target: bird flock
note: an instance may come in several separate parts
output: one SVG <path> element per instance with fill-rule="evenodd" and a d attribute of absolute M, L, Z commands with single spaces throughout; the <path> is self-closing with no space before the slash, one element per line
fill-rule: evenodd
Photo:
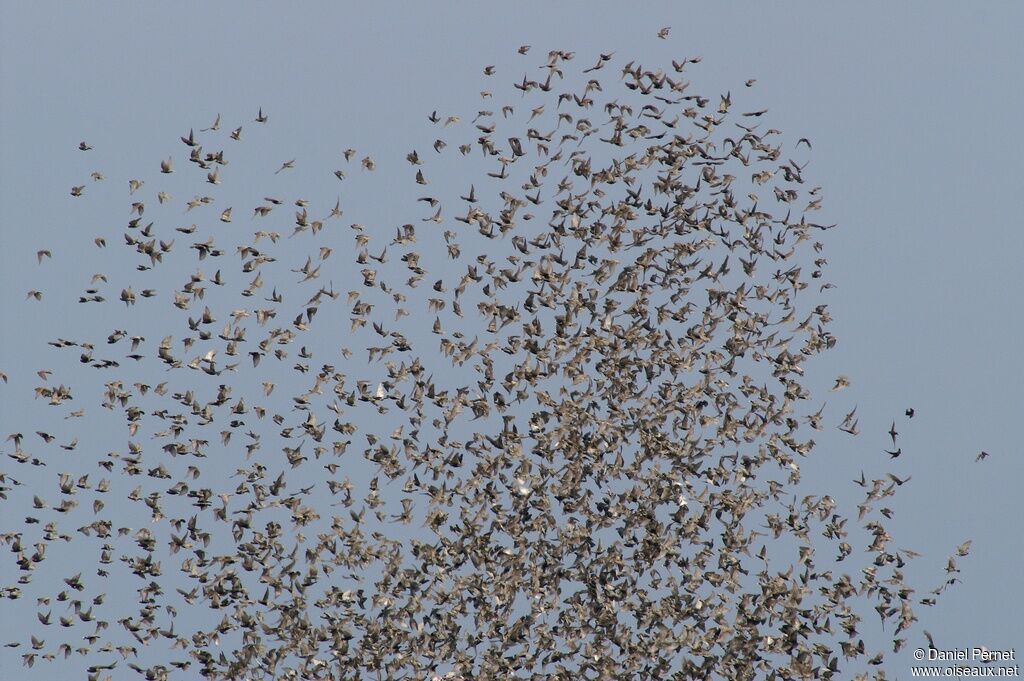
<path fill-rule="evenodd" d="M 886 528 L 894 496 L 911 478 L 883 472 L 813 493 L 801 479 L 801 461 L 814 454 L 817 431 L 861 432 L 855 408 L 836 424 L 806 384 L 804 364 L 833 346 L 821 221 L 822 192 L 793 157 L 812 148 L 762 124 L 764 110 L 741 110 L 730 93 L 702 97 L 687 82 L 696 56 L 657 69 L 607 53 L 588 61 L 557 49 L 539 60 L 523 45 L 524 76 L 482 93 L 476 114 L 430 113 L 430 142 L 380 166 L 400 169 L 417 192 L 357 224 L 344 219 L 353 180 L 371 182 L 378 162 L 350 147 L 311 185 L 330 197 L 322 201 L 265 190 L 247 206 L 228 194 L 238 150 L 274 125 L 271 112 L 182 131 L 171 152 L 123 180 L 129 216 L 112 215 L 86 246 L 38 250 L 39 277 L 24 304 L 39 317 L 50 302 L 87 308 L 110 331 L 88 338 L 71 329 L 48 341 L 52 368 L 2 367 L 37 384 L 25 398 L 40 421 L 6 438 L 1 482 L 4 618 L 17 617 L 22 636 L 1 650 L 35 671 L 61 663 L 91 679 L 703 679 L 886 678 L 884 655 L 905 647 L 920 605 L 930 606 L 956 578 L 971 542 L 960 545 L 932 591 L 908 585 L 904 566 L 921 554 L 898 546 Z M 110 265 L 72 292 L 46 270 L 73 257 Z M 263 186 L 305 171 L 299 156 L 258 161 Z M 64 200 L 83 203 L 108 178 L 96 170 Z M 868 469 L 890 461 L 880 452 L 865 457 Z M 889 457 L 900 456 L 894 419 Z M 73 154 L 102 154 L 84 141 Z"/>

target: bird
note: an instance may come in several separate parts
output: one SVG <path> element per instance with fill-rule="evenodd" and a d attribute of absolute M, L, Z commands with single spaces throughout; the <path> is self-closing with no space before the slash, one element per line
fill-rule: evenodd
<path fill-rule="evenodd" d="M 208 127 L 201 130 L 201 132 L 211 131 L 215 131 L 219 130 L 221 118 L 220 113 L 217 113 L 216 117 L 213 123 Z"/>

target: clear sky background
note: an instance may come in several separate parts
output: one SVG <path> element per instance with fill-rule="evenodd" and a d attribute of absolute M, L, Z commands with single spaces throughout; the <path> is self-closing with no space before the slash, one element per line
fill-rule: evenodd
<path fill-rule="evenodd" d="M 675 58 L 703 56 L 690 78 L 699 93 L 740 92 L 749 77 L 758 81 L 744 96 L 754 107 L 771 109 L 763 123 L 814 143 L 806 175 L 826 189 L 821 221 L 840 225 L 827 236 L 836 347 L 813 365 L 823 385 L 839 373 L 851 376 L 852 388 L 828 397 L 837 414 L 858 405 L 863 436 L 853 445 L 832 427 L 806 471 L 819 489 L 846 488 L 865 466 L 914 477 L 901 491 L 891 532 L 930 560 L 922 585 L 940 584 L 945 556 L 967 538 L 975 539 L 970 556 L 960 560 L 963 580 L 934 608 L 917 608 L 918 617 L 942 647 L 1022 648 L 1024 505 L 1021 450 L 1024 313 L 1024 227 L 1020 215 L 1024 56 L 1021 3 L 739 3 L 717 8 L 707 3 L 527 3 L 366 4 L 180 3 L 160 7 L 133 3 L 1 3 L 0 29 L 0 369 L 12 378 L 1 394 L 0 433 L 36 431 L 42 407 L 31 399 L 34 371 L 54 361 L 46 340 L 75 333 L 66 327 L 82 307 L 50 297 L 41 305 L 24 300 L 26 291 L 78 287 L 77 269 L 89 270 L 91 230 L 100 219 L 122 220 L 124 181 L 138 168 L 154 171 L 160 159 L 180 151 L 177 136 L 210 124 L 217 113 L 260 136 L 261 154 L 278 162 L 341 167 L 339 150 L 352 145 L 386 165 L 399 166 L 410 149 L 426 150 L 433 138 L 425 125 L 428 112 L 469 114 L 479 109 L 483 65 L 494 64 L 507 81 L 523 77 L 517 46 L 575 51 L 581 63 L 608 51 L 658 67 Z M 121 193 L 87 217 L 68 195 L 70 186 L 86 182 L 95 164 Z M 912 406 L 915 419 L 896 418 L 905 450 L 896 467 L 885 469 L 889 422 Z M 7 641 L 28 611 L 2 605 L 0 637 Z M 389 227 L 387 184 L 366 184 L 366 206 L 378 205 Z M 280 176 L 281 193 L 299 194 L 306 175 Z M 21 674 L 17 655 L 0 656 L 0 678 Z M 893 677 L 907 673 L 909 649 L 887 660 Z M 275 127 L 255 131 L 251 121 L 261 106 Z M 53 264 L 37 266 L 34 252 L 45 247 L 54 251 Z M 311 195 L 343 194 L 328 178 Z M 87 160 L 75 149 L 81 139 L 96 147 Z M 673 29 L 665 42 L 653 37 L 663 25 Z M 991 458 L 973 462 L 983 449 Z"/>

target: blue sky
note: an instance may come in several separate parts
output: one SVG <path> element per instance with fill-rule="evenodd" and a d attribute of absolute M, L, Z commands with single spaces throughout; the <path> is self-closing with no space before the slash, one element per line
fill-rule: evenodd
<path fill-rule="evenodd" d="M 824 437 L 806 475 L 821 487 L 845 485 L 866 466 L 884 471 L 889 422 L 912 405 L 916 417 L 898 422 L 907 443 L 897 471 L 914 479 L 902 489 L 891 531 L 932 562 L 922 584 L 939 583 L 944 557 L 969 536 L 974 539 L 970 557 L 961 559 L 962 581 L 934 608 L 918 608 L 922 624 L 947 647 L 1020 645 L 1019 618 L 1024 602 L 1018 565 L 1024 557 L 1022 463 L 1016 429 L 1024 412 L 1021 295 L 1024 290 L 1019 121 L 1024 120 L 1024 88 L 1020 88 L 1024 10 L 1019 3 L 730 4 L 648 3 L 628 10 L 616 3 L 402 5 L 183 3 L 162 7 L 129 3 L 3 3 L 0 18 L 0 303 L 4 320 L 0 367 L 11 379 L 2 389 L 1 433 L 32 430 L 46 415 L 31 397 L 35 371 L 56 361 L 45 340 L 68 335 L 93 312 L 52 295 L 41 305 L 24 300 L 26 290 L 78 290 L 92 268 L 91 231 L 124 215 L 126 179 L 141 171 L 153 178 L 160 159 L 180 151 L 177 136 L 209 125 L 217 114 L 259 144 L 259 162 L 270 166 L 296 157 L 296 171 L 265 179 L 280 194 L 331 199 L 339 193 L 372 219 L 396 225 L 386 181 L 346 185 L 306 173 L 305 168 L 343 167 L 338 150 L 353 147 L 377 160 L 382 178 L 402 165 L 409 149 L 427 150 L 433 134 L 425 118 L 432 111 L 469 117 L 481 107 L 482 67 L 491 63 L 506 80 L 520 79 L 525 68 L 517 46 L 575 51 L 581 63 L 609 50 L 660 67 L 685 56 L 704 58 L 690 77 L 698 93 L 741 92 L 753 107 L 770 109 L 764 123 L 813 142 L 808 171 L 824 189 L 823 221 L 841 226 L 827 235 L 837 348 L 812 364 L 823 385 L 840 373 L 852 377 L 851 389 L 827 396 L 836 414 L 858 405 L 863 435 L 854 447 L 837 432 Z M 0 616 L 0 638 L 9 639 L 23 613 L 7 607 Z M 85 183 L 94 200 L 88 209 L 68 196 L 70 186 Z M 20 659 L 5 653 L 0 662 L 4 677 L 19 673 Z M 896 675 L 911 664 L 909 650 L 889 660 Z M 86 181 L 94 168 L 109 176 L 108 187 Z M 54 262 L 37 266 L 35 252 L 51 247 Z M 259 106 L 271 117 L 264 129 L 251 122 Z M 653 38 L 662 26 L 673 27 L 667 41 Z M 86 156 L 75 149 L 83 139 L 95 147 Z M 975 464 L 981 449 L 992 457 Z"/>

